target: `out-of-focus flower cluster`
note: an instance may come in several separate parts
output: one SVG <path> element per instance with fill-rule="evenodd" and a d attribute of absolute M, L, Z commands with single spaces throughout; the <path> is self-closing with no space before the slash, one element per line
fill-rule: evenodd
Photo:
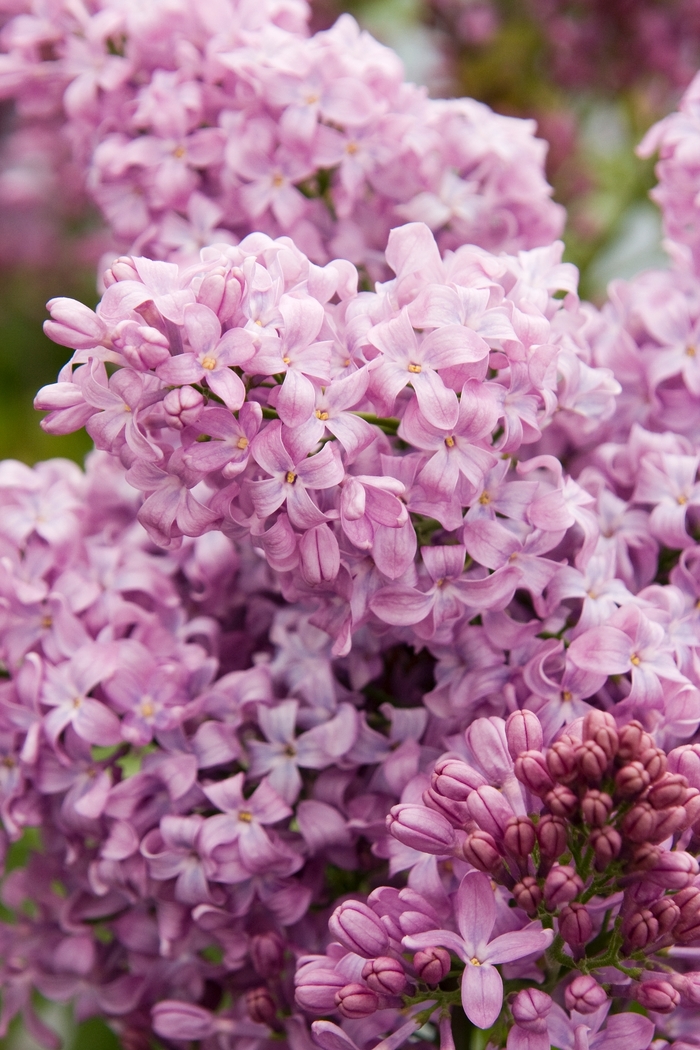
<path fill-rule="evenodd" d="M 126 5 L 109 1 L 93 5 L 57 4 L 49 13 L 40 2 L 3 26 L 0 93 L 15 100 L 21 114 L 54 115 L 83 170 L 88 188 L 120 247 L 157 258 L 195 259 L 202 244 L 236 239 L 254 230 L 292 236 L 297 246 L 319 264 L 338 255 L 364 267 L 375 278 L 384 274 L 383 254 L 389 229 L 409 219 L 429 222 L 443 249 L 470 241 L 492 250 L 517 250 L 550 243 L 562 231 L 563 209 L 552 202 L 543 171 L 545 145 L 533 137 L 533 123 L 500 116 L 472 100 L 431 101 L 422 90 L 404 82 L 401 62 L 344 15 L 330 31 L 306 36 L 307 6 L 299 0 L 273 0 L 260 4 L 170 4 Z"/>

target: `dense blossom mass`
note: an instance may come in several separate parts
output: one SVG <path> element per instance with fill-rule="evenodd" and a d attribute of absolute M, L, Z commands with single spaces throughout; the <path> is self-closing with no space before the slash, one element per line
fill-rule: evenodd
<path fill-rule="evenodd" d="M 57 379 L 36 395 L 49 434 L 86 428 L 95 444 L 84 471 L 66 460 L 0 463 L 0 809 L 3 851 L 0 1038 L 17 1014 L 43 1046 L 60 1045 L 35 1008 L 34 992 L 108 1020 L 127 1048 L 200 1046 L 205 1050 L 395 1050 L 424 1041 L 451 1050 L 481 1029 L 491 1050 L 686 1050 L 700 1046 L 700 480 L 700 296 L 692 242 L 700 179 L 692 164 L 695 128 L 677 114 L 653 132 L 675 268 L 615 283 L 602 310 L 579 300 L 577 268 L 562 261 L 558 208 L 550 202 L 533 129 L 467 101 L 433 102 L 403 80 L 396 58 L 343 17 L 330 32 L 307 36 L 303 4 L 33 5 L 5 23 L 1 83 L 33 130 L 60 113 L 66 141 L 120 248 L 103 271 L 98 307 L 53 298 L 45 332 L 72 353 Z M 692 115 L 694 85 L 682 105 Z"/>

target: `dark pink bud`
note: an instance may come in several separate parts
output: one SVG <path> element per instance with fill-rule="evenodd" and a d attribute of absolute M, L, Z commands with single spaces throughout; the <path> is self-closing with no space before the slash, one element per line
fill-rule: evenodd
<path fill-rule="evenodd" d="M 586 740 L 576 746 L 576 760 L 580 775 L 590 782 L 598 782 L 604 775 L 608 765 L 608 758 L 602 747 L 593 740 Z"/>
<path fill-rule="evenodd" d="M 635 996 L 640 1005 L 657 1013 L 670 1013 L 680 1004 L 680 994 L 669 981 L 659 978 L 654 978 L 639 985 L 635 991 Z"/>
<path fill-rule="evenodd" d="M 621 824 L 623 834 L 635 843 L 641 843 L 648 842 L 655 828 L 657 820 L 657 814 L 648 802 L 637 802 L 625 815 Z"/>
<path fill-rule="evenodd" d="M 513 816 L 507 823 L 504 831 L 503 842 L 506 850 L 518 857 L 525 858 L 531 854 L 536 841 L 536 834 L 535 827 L 531 819 L 525 816 Z"/>
<path fill-rule="evenodd" d="M 514 771 L 516 776 L 521 783 L 536 796 L 543 797 L 553 788 L 554 784 L 549 772 L 544 755 L 540 751 L 530 750 L 519 755 L 515 762 Z"/>
<path fill-rule="evenodd" d="M 637 759 L 642 752 L 653 745 L 653 741 L 640 722 L 635 720 L 618 729 L 618 760 L 624 763 Z"/>
<path fill-rule="evenodd" d="M 610 761 L 617 755 L 619 744 L 619 739 L 616 722 L 610 713 L 597 710 L 592 710 L 584 718 L 582 733 L 584 740 L 592 740 L 600 746 Z"/>
<path fill-rule="evenodd" d="M 617 773 L 615 779 L 616 794 L 623 799 L 632 799 L 642 794 L 650 782 L 650 776 L 640 761 L 633 761 L 623 766 Z"/>
<path fill-rule="evenodd" d="M 389 939 L 385 928 L 377 914 L 364 903 L 353 900 L 347 900 L 337 907 L 329 919 L 328 927 L 332 936 L 351 951 L 366 958 L 375 958 L 385 954 L 389 947 Z"/>
<path fill-rule="evenodd" d="M 479 870 L 488 873 L 495 873 L 502 867 L 502 860 L 495 841 L 492 835 L 485 831 L 479 830 L 467 836 L 462 847 L 465 860 Z"/>
<path fill-rule="evenodd" d="M 658 846 L 650 843 L 643 843 L 637 846 L 633 851 L 630 867 L 632 871 L 649 871 L 656 865 L 661 855 L 661 851 Z"/>
<path fill-rule="evenodd" d="M 549 772 L 553 779 L 563 784 L 570 784 L 577 778 L 578 772 L 574 747 L 567 741 L 561 740 L 556 742 L 546 751 L 545 756 Z"/>
<path fill-rule="evenodd" d="M 454 827 L 462 827 L 471 819 L 466 802 L 451 799 L 439 794 L 434 788 L 430 787 L 423 792 L 422 797 L 425 806 L 436 811 L 446 818 Z"/>
<path fill-rule="evenodd" d="M 683 804 L 688 788 L 688 783 L 685 777 L 680 774 L 673 774 L 667 772 L 653 783 L 648 792 L 647 797 L 653 808 L 659 810 L 664 808 Z"/>
<path fill-rule="evenodd" d="M 700 925 L 700 887 L 696 885 L 691 885 L 677 892 L 672 899 L 680 910 L 679 920 L 674 931 L 676 938 L 682 941 L 692 940 L 697 936 Z"/>
<path fill-rule="evenodd" d="M 700 792 L 697 788 L 689 787 L 684 800 L 683 805 L 686 812 L 686 826 L 689 827 L 696 824 L 700 817 Z"/>
<path fill-rule="evenodd" d="M 518 992 L 511 1003 L 511 1010 L 515 1023 L 527 1031 L 540 1032 L 547 1031 L 546 1019 L 551 1009 L 552 999 L 548 994 L 536 988 L 527 988 Z"/>
<path fill-rule="evenodd" d="M 679 989 L 684 999 L 690 1004 L 696 1006 L 700 1005 L 700 972 L 692 971 L 683 975 L 682 985 Z"/>
<path fill-rule="evenodd" d="M 362 976 L 370 989 L 379 995 L 390 996 L 400 995 L 405 989 L 407 984 L 407 978 L 403 965 L 399 960 L 385 956 L 370 960 L 363 967 Z"/>
<path fill-rule="evenodd" d="M 284 940 L 275 931 L 271 931 L 255 935 L 251 938 L 250 947 L 251 958 L 256 972 L 262 977 L 267 978 L 277 975 L 282 969 L 284 964 L 285 944 Z"/>
<path fill-rule="evenodd" d="M 436 812 L 423 806 L 412 804 L 400 804 L 392 808 L 386 820 L 388 830 L 398 840 L 416 850 L 436 855 L 452 854 L 456 843 L 456 837 L 454 828 L 447 818 Z"/>
<path fill-rule="evenodd" d="M 420 950 L 414 955 L 413 962 L 417 978 L 427 984 L 433 986 L 438 985 L 447 975 L 451 968 L 451 960 L 447 950 L 439 946 Z"/>
<path fill-rule="evenodd" d="M 513 815 L 513 809 L 499 790 L 490 785 L 484 785 L 471 793 L 467 802 L 471 818 L 477 823 L 480 828 L 488 832 L 500 841 L 503 835 L 506 825 Z"/>
<path fill-rule="evenodd" d="M 378 995 L 365 985 L 357 982 L 346 985 L 336 993 L 335 1003 L 342 1015 L 349 1019 L 360 1019 L 375 1013 L 379 1006 Z"/>
<path fill-rule="evenodd" d="M 607 1000 L 607 995 L 604 990 L 591 975 L 581 975 L 575 977 L 565 990 L 565 1006 L 570 1011 L 575 1011 L 581 1014 L 590 1014 L 601 1008 Z"/>
<path fill-rule="evenodd" d="M 173 428 L 180 429 L 194 424 L 200 415 L 204 405 L 204 399 L 201 393 L 189 386 L 185 386 L 168 391 L 163 400 L 163 407 L 166 414 L 168 425 Z"/>
<path fill-rule="evenodd" d="M 543 897 L 542 891 L 534 877 L 530 876 L 525 876 L 521 881 L 517 883 L 513 889 L 513 896 L 518 906 L 524 910 L 529 917 L 533 918 L 537 914 L 539 906 Z"/>
<path fill-rule="evenodd" d="M 651 842 L 656 843 L 662 842 L 667 838 L 685 826 L 686 818 L 686 813 L 683 806 L 678 805 L 655 811 L 656 815 L 656 820 L 653 832 L 649 837 Z"/>
<path fill-rule="evenodd" d="M 537 826 L 537 837 L 542 857 L 550 860 L 554 860 L 563 854 L 567 848 L 567 826 L 560 817 L 548 814 L 541 818 Z"/>
<path fill-rule="evenodd" d="M 564 940 L 573 947 L 581 947 L 591 939 L 593 932 L 593 924 L 585 905 L 575 902 L 562 908 L 558 917 L 559 931 Z"/>
<path fill-rule="evenodd" d="M 657 780 L 667 771 L 667 758 L 664 751 L 655 747 L 649 747 L 639 755 L 639 760 L 646 770 L 649 775 L 652 782 Z"/>
<path fill-rule="evenodd" d="M 652 882 L 667 889 L 680 889 L 691 884 L 698 873 L 699 867 L 696 858 L 684 850 L 661 851 L 657 861 L 650 870 L 647 877 Z"/>
<path fill-rule="evenodd" d="M 651 904 L 650 910 L 658 924 L 659 937 L 662 937 L 669 933 L 679 921 L 680 917 L 680 909 L 671 897 L 663 897 Z"/>
<path fill-rule="evenodd" d="M 650 909 L 644 908 L 634 912 L 627 917 L 623 925 L 623 932 L 625 936 L 626 951 L 631 951 L 643 949 L 656 940 L 659 934 L 658 922 Z"/>
<path fill-rule="evenodd" d="M 609 817 L 613 807 L 613 803 L 611 797 L 606 793 L 602 792 L 597 789 L 589 789 L 584 796 L 581 805 L 581 811 L 583 819 L 589 826 L 599 828 L 605 824 Z"/>
<path fill-rule="evenodd" d="M 544 886 L 544 897 L 547 908 L 551 910 L 573 901 L 583 889 L 583 882 L 572 866 L 568 865 L 558 865 L 551 869 L 546 878 Z"/>
<path fill-rule="evenodd" d="M 512 713 L 506 721 L 505 729 L 508 748 L 511 758 L 515 761 L 521 753 L 528 751 L 541 751 L 543 744 L 543 731 L 539 720 L 535 714 L 528 710 L 519 710 Z"/>
<path fill-rule="evenodd" d="M 245 1002 L 248 1014 L 250 1018 L 254 1023 L 270 1026 L 274 1024 L 277 1012 L 275 1004 L 269 991 L 266 987 L 250 988 L 245 994 Z"/>
<path fill-rule="evenodd" d="M 609 827 L 592 830 L 590 841 L 595 853 L 595 866 L 598 871 L 602 871 L 619 855 L 622 845 L 622 840 L 618 830 Z"/>
<path fill-rule="evenodd" d="M 438 794 L 450 799 L 463 802 L 473 790 L 488 783 L 483 776 L 464 762 L 457 759 L 439 759 L 431 776 L 431 786 Z"/>
<path fill-rule="evenodd" d="M 577 795 L 568 787 L 558 783 L 551 791 L 546 794 L 544 800 L 546 805 L 550 810 L 553 815 L 562 818 L 570 818 L 577 812 L 579 803 Z"/>

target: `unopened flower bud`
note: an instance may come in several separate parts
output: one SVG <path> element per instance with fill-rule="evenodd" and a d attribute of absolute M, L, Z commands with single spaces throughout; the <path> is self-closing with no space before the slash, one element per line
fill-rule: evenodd
<path fill-rule="evenodd" d="M 589 1014 L 599 1010 L 607 1000 L 607 994 L 593 976 L 580 974 L 567 986 L 564 995 L 566 1008 L 570 1011 L 575 1011 L 581 1014 Z"/>
<path fill-rule="evenodd" d="M 400 804 L 393 807 L 387 817 L 387 828 L 392 835 L 404 844 L 419 851 L 436 855 L 453 854 L 456 842 L 455 830 L 447 818 L 438 813 L 423 806 L 412 804 Z"/>
<path fill-rule="evenodd" d="M 531 854 L 536 841 L 536 834 L 535 827 L 531 819 L 525 816 L 513 816 L 507 823 L 504 831 L 503 842 L 506 850 L 518 857 L 525 858 Z"/>
<path fill-rule="evenodd" d="M 682 889 L 672 896 L 672 900 L 678 907 L 680 911 L 679 920 L 674 931 L 676 937 L 680 940 L 685 941 L 693 939 L 698 935 L 696 932 L 700 926 L 700 886 L 693 884 Z"/>
<path fill-rule="evenodd" d="M 538 751 L 523 752 L 515 761 L 514 772 L 519 781 L 533 794 L 542 798 L 553 786 L 553 782 L 548 770 L 544 755 Z"/>
<path fill-rule="evenodd" d="M 269 991 L 266 987 L 250 988 L 245 994 L 245 1002 L 247 1011 L 250 1018 L 254 1023 L 270 1026 L 274 1024 L 277 1012 L 275 1004 Z"/>
<path fill-rule="evenodd" d="M 666 850 L 661 852 L 657 861 L 649 871 L 647 878 L 654 883 L 667 889 L 680 889 L 691 884 L 699 870 L 698 862 L 692 855 L 684 850 L 676 850 L 670 851 Z"/>
<path fill-rule="evenodd" d="M 405 989 L 407 984 L 407 977 L 403 966 L 399 960 L 385 956 L 370 960 L 363 966 L 362 977 L 370 989 L 379 995 L 390 996 L 400 995 Z"/>
<path fill-rule="evenodd" d="M 431 786 L 438 794 L 450 799 L 463 802 L 473 790 L 486 784 L 485 778 L 476 770 L 459 759 L 446 758 L 439 759 L 431 776 Z"/>
<path fill-rule="evenodd" d="M 583 889 L 583 882 L 572 866 L 568 865 L 558 865 L 551 869 L 546 878 L 544 886 L 544 896 L 547 907 L 551 910 L 573 901 Z"/>
<path fill-rule="evenodd" d="M 679 774 L 665 772 L 650 788 L 646 797 L 653 807 L 658 810 L 671 806 L 682 805 L 685 799 L 688 787 L 688 783 L 685 777 Z"/>
<path fill-rule="evenodd" d="M 650 841 L 654 843 L 658 843 L 662 842 L 667 838 L 685 826 L 686 818 L 685 809 L 680 805 L 672 806 L 656 811 L 656 820 L 653 832 L 650 836 Z"/>
<path fill-rule="evenodd" d="M 567 826 L 560 817 L 547 814 L 540 819 L 536 829 L 538 841 L 542 857 L 553 860 L 561 856 L 567 849 Z"/>
<path fill-rule="evenodd" d="M 524 910 L 529 917 L 533 918 L 537 913 L 538 909 L 543 897 L 542 891 L 534 877 L 530 876 L 525 876 L 521 881 L 517 883 L 513 889 L 513 896 L 518 906 Z"/>
<path fill-rule="evenodd" d="M 561 784 L 570 784 L 578 777 L 578 770 L 576 762 L 576 754 L 573 746 L 567 741 L 561 740 L 555 742 L 545 753 L 548 770 L 553 779 Z"/>
<path fill-rule="evenodd" d="M 345 985 L 335 996 L 335 1003 L 342 1015 L 349 1019 L 360 1019 L 371 1015 L 379 1008 L 379 1000 L 377 994 L 365 985 L 358 982 Z"/>
<path fill-rule="evenodd" d="M 502 838 L 506 825 L 513 815 L 513 810 L 502 793 L 490 784 L 480 787 L 470 794 L 467 803 L 471 817 L 482 830 L 489 832 L 497 841 Z"/>
<path fill-rule="evenodd" d="M 547 1032 L 547 1027 L 546 1019 L 551 1009 L 552 999 L 548 994 L 536 988 L 527 988 L 518 992 L 511 1003 L 511 1010 L 515 1023 L 527 1031 L 540 1032 Z"/>
<path fill-rule="evenodd" d="M 680 919 L 680 909 L 671 897 L 663 897 L 651 904 L 650 910 L 657 921 L 659 936 L 663 937 L 671 931 Z"/>
<path fill-rule="evenodd" d="M 579 803 L 577 795 L 568 787 L 558 783 L 552 790 L 545 795 L 544 802 L 554 816 L 565 818 L 569 818 L 574 816 L 578 809 Z"/>
<path fill-rule="evenodd" d="M 650 871 L 657 863 L 661 855 L 661 851 L 659 847 L 650 843 L 646 842 L 635 847 L 633 851 L 630 866 L 630 870 L 637 871 Z"/>
<path fill-rule="evenodd" d="M 267 978 L 277 975 L 282 969 L 284 964 L 285 942 L 276 931 L 269 931 L 264 933 L 254 935 L 251 939 L 250 946 L 250 953 L 254 968 L 260 977 Z"/>
<path fill-rule="evenodd" d="M 564 941 L 574 947 L 581 947 L 591 939 L 593 932 L 593 926 L 591 918 L 584 904 L 575 902 L 562 908 L 558 917 L 559 931 Z"/>
<path fill-rule="evenodd" d="M 163 407 L 167 417 L 168 426 L 177 429 L 182 429 L 187 426 L 194 424 L 199 417 L 204 406 L 204 399 L 202 394 L 190 386 L 185 386 L 168 391 L 163 400 Z"/>
<path fill-rule="evenodd" d="M 680 994 L 668 980 L 654 978 L 648 981 L 642 982 L 635 991 L 635 996 L 640 1005 L 657 1013 L 670 1013 L 680 1004 Z"/>
<path fill-rule="evenodd" d="M 584 740 L 592 740 L 600 746 L 610 761 L 617 755 L 619 744 L 619 739 L 616 722 L 612 715 L 607 712 L 593 710 L 588 712 L 583 721 L 582 734 Z"/>
<path fill-rule="evenodd" d="M 652 783 L 659 779 L 667 771 L 667 760 L 665 752 L 659 748 L 655 747 L 649 747 L 639 755 L 639 760 L 646 770 L 650 777 Z"/>
<path fill-rule="evenodd" d="M 596 789 L 589 789 L 584 796 L 581 803 L 581 811 L 583 819 L 589 826 L 598 828 L 604 825 L 612 812 L 613 804 L 611 797 L 607 794 Z"/>
<path fill-rule="evenodd" d="M 621 767 L 616 774 L 615 783 L 616 794 L 623 799 L 633 799 L 641 794 L 648 786 L 650 782 L 650 776 L 640 761 L 633 761 Z"/>
<path fill-rule="evenodd" d="M 626 813 L 622 820 L 621 826 L 623 834 L 634 843 L 641 843 L 649 841 L 657 822 L 657 814 L 648 802 L 638 802 Z"/>
<path fill-rule="evenodd" d="M 462 827 L 471 819 L 466 802 L 451 799 L 439 794 L 433 787 L 423 790 L 422 799 L 425 806 L 438 812 L 443 816 L 456 828 Z"/>
<path fill-rule="evenodd" d="M 687 791 L 686 796 L 683 802 L 683 806 L 686 812 L 686 827 L 694 826 L 700 818 L 700 792 L 697 788 L 689 787 Z"/>
<path fill-rule="evenodd" d="M 633 912 L 626 918 L 622 928 L 625 936 L 625 948 L 626 952 L 643 949 L 657 940 L 659 932 L 657 920 L 650 909 L 644 908 Z"/>
<path fill-rule="evenodd" d="M 463 854 L 466 861 L 479 870 L 488 873 L 495 873 L 502 867 L 502 859 L 495 841 L 492 835 L 486 831 L 478 830 L 466 837 L 462 847 Z"/>
<path fill-rule="evenodd" d="M 596 870 L 602 871 L 619 855 L 622 845 L 622 840 L 618 831 L 610 826 L 592 830 L 590 837 L 590 843 L 594 850 Z"/>
<path fill-rule="evenodd" d="M 694 1006 L 700 1005 L 700 972 L 692 971 L 682 975 L 682 985 L 676 985 L 685 1001 Z"/>
<path fill-rule="evenodd" d="M 329 919 L 328 926 L 331 935 L 348 949 L 365 958 L 374 958 L 384 955 L 390 946 L 386 930 L 379 917 L 370 907 L 360 901 L 346 900 L 338 906 Z"/>
<path fill-rule="evenodd" d="M 439 947 L 432 947 L 415 952 L 413 963 L 417 978 L 427 984 L 433 986 L 438 985 L 447 975 L 451 968 L 451 962 L 449 954 L 446 949 Z"/>
<path fill-rule="evenodd" d="M 541 751 L 543 744 L 543 733 L 541 723 L 535 714 L 528 710 L 519 710 L 510 714 L 505 725 L 505 729 L 507 744 L 511 758 L 515 761 L 521 753 L 532 750 Z"/>
<path fill-rule="evenodd" d="M 578 769 L 581 776 L 591 783 L 599 782 L 605 773 L 608 765 L 608 758 L 602 747 L 592 740 L 584 740 L 575 748 Z"/>
<path fill-rule="evenodd" d="M 635 720 L 618 729 L 618 760 L 625 763 L 635 760 L 644 750 L 653 745 L 653 740 L 639 721 Z"/>

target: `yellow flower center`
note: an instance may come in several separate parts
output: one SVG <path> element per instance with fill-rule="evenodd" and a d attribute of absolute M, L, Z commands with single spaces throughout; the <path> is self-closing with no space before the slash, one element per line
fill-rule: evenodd
<path fill-rule="evenodd" d="M 677 497 L 677 503 L 682 506 L 686 505 L 688 502 L 688 497 L 682 494 Z"/>
<path fill-rule="evenodd" d="M 694 345 L 690 345 L 685 349 L 685 354 L 691 358 L 696 356 L 696 349 Z"/>
<path fill-rule="evenodd" d="M 573 694 L 568 690 L 564 690 L 561 694 L 561 699 L 566 702 L 570 702 L 573 698 Z"/>
<path fill-rule="evenodd" d="M 315 413 L 316 418 L 323 421 L 328 420 L 329 414 L 327 411 L 318 409 Z"/>
<path fill-rule="evenodd" d="M 295 482 L 297 475 L 290 471 L 285 474 L 285 481 L 291 485 Z"/>
<path fill-rule="evenodd" d="M 491 497 L 489 493 L 485 491 L 480 495 L 478 502 L 482 505 L 488 505 L 491 501 Z"/>
<path fill-rule="evenodd" d="M 253 817 L 250 811 L 243 810 L 239 812 L 238 817 L 239 821 L 246 823 L 252 823 Z"/>
<path fill-rule="evenodd" d="M 475 957 L 473 957 L 470 961 L 471 964 L 475 966 L 480 966 L 481 962 Z"/>
<path fill-rule="evenodd" d="M 345 149 L 346 153 L 352 156 L 358 152 L 359 147 L 356 143 L 351 141 L 346 145 Z"/>
<path fill-rule="evenodd" d="M 249 444 L 249 440 L 243 436 L 238 439 L 237 444 L 237 448 L 241 450 L 245 450 Z"/>
<path fill-rule="evenodd" d="M 274 188 L 279 188 L 284 185 L 285 180 L 283 176 L 279 173 L 274 176 L 272 180 L 272 184 Z"/>
<path fill-rule="evenodd" d="M 455 446 L 455 442 L 454 437 L 450 436 L 448 436 L 445 440 L 445 445 L 449 448 L 451 448 Z"/>
<path fill-rule="evenodd" d="M 180 159 L 185 155 L 186 151 L 184 147 L 180 145 L 173 150 L 173 156 L 178 159 Z"/>
<path fill-rule="evenodd" d="M 204 369 L 209 370 L 215 370 L 217 362 L 215 358 L 210 356 L 205 356 L 202 360 L 201 364 Z"/>
<path fill-rule="evenodd" d="M 144 718 L 150 718 L 154 715 L 155 709 L 153 703 L 149 700 L 145 700 L 141 705 L 141 713 Z"/>
<path fill-rule="evenodd" d="M 416 374 L 421 373 L 422 369 L 419 364 L 410 363 L 408 366 L 408 372 Z"/>
<path fill-rule="evenodd" d="M 638 654 L 633 654 L 630 658 L 630 662 L 635 666 L 639 666 L 641 663 L 641 659 Z"/>

